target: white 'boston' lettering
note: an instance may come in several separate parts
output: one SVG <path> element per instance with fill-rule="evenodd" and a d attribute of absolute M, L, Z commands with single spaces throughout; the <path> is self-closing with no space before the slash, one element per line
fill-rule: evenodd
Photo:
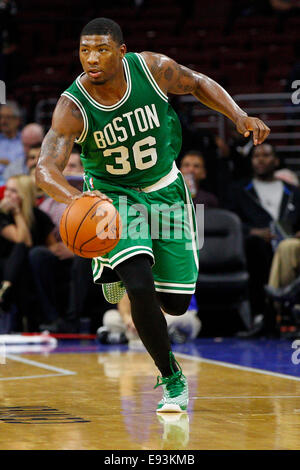
<path fill-rule="evenodd" d="M 135 117 L 137 122 L 138 127 L 140 132 L 145 132 L 149 127 L 144 110 L 141 108 L 137 108 L 134 112 Z M 143 121 L 143 125 L 142 123 L 141 121 Z"/>
<path fill-rule="evenodd" d="M 128 137 L 128 135 L 125 128 L 121 126 L 118 126 L 117 122 L 122 122 L 122 118 L 121 117 L 117 117 L 113 119 L 112 123 L 114 127 L 117 132 L 122 132 L 122 138 L 119 134 L 117 138 L 119 142 L 121 142 L 125 141 Z"/>
<path fill-rule="evenodd" d="M 106 125 L 103 130 L 106 140 L 106 141 L 108 145 L 112 145 L 116 144 L 117 140 L 116 136 L 115 134 L 111 123 L 110 123 Z M 110 132 L 110 136 L 109 134 Z"/>
<path fill-rule="evenodd" d="M 144 132 L 155 127 L 160 128 L 160 123 L 155 104 L 150 105 L 147 105 L 143 108 L 138 108 L 133 111 L 129 111 L 121 116 L 116 117 L 102 129 L 104 131 L 95 131 L 93 135 L 97 146 L 100 149 L 105 149 L 106 147 L 115 145 L 117 141 L 122 142 L 126 141 L 130 136 L 134 136 L 138 133 Z M 127 128 L 120 124 L 125 124 L 124 119 L 126 119 L 128 123 Z"/>
<path fill-rule="evenodd" d="M 127 119 L 127 120 L 129 124 L 130 129 L 133 137 L 134 135 L 135 137 L 135 132 L 132 121 L 131 116 L 134 113 L 131 111 L 122 115 Z"/>
<path fill-rule="evenodd" d="M 107 147 L 106 140 L 105 142 L 104 136 L 102 131 L 95 131 L 93 135 L 94 135 L 94 137 L 96 144 L 99 149 L 103 149 Z"/>
<path fill-rule="evenodd" d="M 153 104 L 151 105 L 152 109 L 152 112 L 149 106 L 147 104 L 145 107 L 146 114 L 149 122 L 150 128 L 153 129 L 153 123 L 154 123 L 156 127 L 160 127 L 160 124 L 156 109 L 155 104 Z"/>

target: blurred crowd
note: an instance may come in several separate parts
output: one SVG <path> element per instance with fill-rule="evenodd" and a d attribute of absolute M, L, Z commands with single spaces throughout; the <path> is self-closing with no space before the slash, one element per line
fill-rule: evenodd
<path fill-rule="evenodd" d="M 3 332 L 2 317 L 9 317 L 10 321 L 4 325 L 7 331 L 47 331 L 58 333 L 96 332 L 103 343 L 129 342 L 135 344 L 140 343 L 131 318 L 129 301 L 126 294 L 119 305 L 108 305 L 99 286 L 93 285 L 90 260 L 73 255 L 63 243 L 59 234 L 59 221 L 66 206 L 51 199 L 35 185 L 35 168 L 46 129 L 38 122 L 27 122 L 33 118 L 32 105 L 36 103 L 34 94 L 29 112 L 24 116 L 24 109 L 15 101 L 8 101 L 0 107 L 0 332 Z M 183 131 L 183 147 L 177 162 L 191 193 L 195 207 L 203 203 L 206 212 L 219 209 L 236 214 L 240 222 L 246 267 L 249 278 L 247 295 L 251 316 L 250 324 L 237 326 L 239 337 L 288 333 L 295 336 L 300 328 L 300 193 L 298 175 L 283 165 L 274 148 L 268 142 L 255 148 L 250 137 L 246 139 L 231 128 L 226 141 L 204 127 L 195 128 L 188 113 L 176 100 L 172 103 L 179 115 Z M 18 2 L 11 0 L 0 0 L 0 79 L 6 82 L 8 96 L 13 96 L 20 85 L 15 86 L 23 68 L 18 18 Z M 244 18 L 268 17 L 276 20 L 275 33 L 279 35 L 289 27 L 289 19 L 299 16 L 300 0 L 232 0 L 225 14 L 222 30 L 225 39 L 233 31 L 236 24 Z M 181 317 L 166 316 L 172 342 L 182 343 L 198 336 L 203 329 L 203 317 L 198 295 L 194 295 L 187 313 Z M 80 158 L 80 148 L 75 144 L 64 173 L 70 183 L 82 190 L 83 170 Z M 175 3 L 180 10 L 179 21 L 174 23 L 175 36 L 180 35 L 197 10 L 197 1 L 182 2 L 178 0 Z M 151 0 L 117 0 L 113 3 L 121 8 L 130 5 L 141 18 L 151 7 Z M 297 39 L 287 87 L 299 76 L 299 51 Z M 97 11 L 98 3 L 92 2 L 93 9 L 89 13 Z M 24 15 L 26 2 L 19 2 Z"/>
<path fill-rule="evenodd" d="M 0 271 L 1 275 L 0 306 L 2 314 L 10 314 L 12 319 L 10 327 L 11 331 L 26 331 L 77 332 L 80 328 L 80 318 L 85 317 L 85 312 L 89 311 L 90 328 L 94 329 L 99 326 L 99 320 L 108 306 L 97 288 L 93 284 L 89 260 L 75 256 L 62 242 L 59 233 L 59 221 L 66 206 L 48 198 L 35 184 L 35 169 L 45 131 L 38 123 L 32 123 L 22 126 L 20 109 L 17 103 L 8 101 L 0 110 L 0 159 L 1 163 L 0 210 Z M 83 170 L 80 158 L 80 150 L 75 144 L 64 173 L 71 185 L 82 188 L 83 182 Z"/>
<path fill-rule="evenodd" d="M 34 173 L 45 130 L 37 122 L 23 125 L 19 105 L 9 100 L 0 110 L 0 279 L 0 315 L 10 315 L 10 331 L 48 331 L 55 333 L 97 332 L 102 343 L 130 342 L 137 345 L 139 341 L 131 318 L 129 301 L 126 294 L 119 305 L 112 306 L 105 301 L 101 289 L 93 283 L 89 260 L 74 255 L 62 242 L 59 233 L 59 221 L 66 206 L 51 199 L 36 186 Z M 239 333 L 241 337 L 275 333 L 288 316 L 290 324 L 297 324 L 297 298 L 300 293 L 300 200 L 299 181 L 297 175 L 287 168 L 283 168 L 274 148 L 268 142 L 254 148 L 251 139 L 245 140 L 241 148 L 241 138 L 234 133 L 229 145 L 208 131 L 203 131 L 190 140 L 195 148 L 187 150 L 189 141 L 186 135 L 185 147 L 177 163 L 190 190 L 195 206 L 202 203 L 206 211 L 219 208 L 236 213 L 241 223 L 249 282 L 248 296 L 251 308 L 251 327 Z M 166 316 L 172 341 L 182 343 L 198 336 L 201 330 L 201 310 L 194 295 L 190 307 L 183 317 Z M 80 158 L 80 148 L 75 144 L 64 173 L 70 184 L 82 189 L 83 183 L 83 170 Z"/>

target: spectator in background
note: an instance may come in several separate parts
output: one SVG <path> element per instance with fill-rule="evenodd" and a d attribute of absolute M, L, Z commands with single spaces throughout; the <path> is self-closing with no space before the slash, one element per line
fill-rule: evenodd
<path fill-rule="evenodd" d="M 273 258 L 268 284 L 265 289 L 268 295 L 275 300 L 287 300 L 300 291 L 300 278 L 298 278 L 300 271 L 300 231 L 295 236 L 282 241 L 277 248 Z M 275 172 L 275 177 L 285 182 L 295 186 L 299 186 L 299 180 L 296 173 L 286 168 L 284 168 Z"/>
<path fill-rule="evenodd" d="M 27 155 L 26 162 L 26 166 L 29 174 L 31 171 L 36 165 L 38 160 L 41 147 L 41 145 L 39 142 L 38 144 L 32 145 L 29 150 Z"/>
<path fill-rule="evenodd" d="M 78 176 L 83 177 L 83 168 L 82 163 L 80 157 L 80 150 L 75 146 L 72 151 L 71 156 L 72 158 L 69 159 L 66 166 L 64 170 L 65 175 L 70 176 Z"/>
<path fill-rule="evenodd" d="M 278 325 L 281 320 L 283 310 L 281 304 L 285 304 L 290 310 L 299 298 L 300 290 L 300 231 L 293 236 L 281 241 L 274 254 L 271 267 L 268 283 L 265 287 L 266 294 L 271 301 L 270 307 L 276 315 Z M 287 168 L 283 168 L 275 172 L 274 176 L 278 179 L 286 183 L 299 187 L 299 179 L 296 173 Z"/>
<path fill-rule="evenodd" d="M 264 286 L 268 281 L 274 250 L 282 239 L 283 227 L 290 235 L 296 233 L 300 228 L 300 190 L 294 186 L 275 179 L 274 172 L 280 164 L 272 146 L 265 143 L 254 148 L 252 155 L 253 178 L 232 188 L 228 205 L 228 209 L 236 213 L 242 221 L 245 238 L 245 245 L 248 269 L 250 277 L 249 287 L 250 291 L 250 301 L 253 315 L 256 319 L 256 326 L 249 335 L 258 333 L 263 326 L 263 317 L 265 310 L 265 299 Z"/>
<path fill-rule="evenodd" d="M 120 344 L 128 342 L 130 347 L 135 348 L 144 348 L 134 325 L 132 318 L 129 296 L 125 294 L 118 304 L 116 309 L 110 309 L 106 311 L 103 317 L 103 326 L 97 329 L 97 335 L 100 342 L 104 344 Z M 201 322 L 197 315 L 199 309 L 194 295 L 188 309 L 182 316 L 175 316 L 164 313 L 168 327 L 168 331 L 170 339 L 173 344 L 178 343 L 183 343 L 194 340 L 198 335 L 201 329 Z"/>
<path fill-rule="evenodd" d="M 24 158 L 24 151 L 21 139 L 21 134 L 19 130 L 21 122 L 21 110 L 15 101 L 7 101 L 7 104 L 1 105 L 0 112 L 0 178 L 2 181 L 2 177 L 5 166 L 19 158 Z"/>
<path fill-rule="evenodd" d="M 272 296 L 274 294 L 275 297 L 280 297 L 281 293 L 287 293 L 289 290 L 281 289 L 292 283 L 297 278 L 300 273 L 300 232 L 297 232 L 294 237 L 282 241 L 277 248 L 273 258 L 269 279 L 268 284 L 269 288 L 266 288 L 266 292 Z"/>
<path fill-rule="evenodd" d="M 207 177 L 201 183 L 202 189 L 217 195 L 220 200 L 223 196 L 224 188 L 224 166 L 226 166 L 226 162 L 230 157 L 231 150 L 229 146 L 221 137 L 217 136 L 211 131 L 205 128 L 197 127 L 194 121 L 194 117 L 191 111 L 191 106 L 186 103 L 178 102 L 174 103 L 175 109 L 179 116 L 182 128 L 182 134 L 183 140 L 180 155 L 176 162 L 180 167 L 183 156 L 192 149 L 197 149 L 197 151 L 203 155 L 207 172 Z M 228 169 L 225 168 L 226 174 L 228 174 Z M 219 174 L 222 174 L 222 178 L 220 178 Z M 226 175 L 226 181 L 229 179 Z"/>
<path fill-rule="evenodd" d="M 201 188 L 201 185 L 207 176 L 204 157 L 201 153 L 195 150 L 189 150 L 183 157 L 180 165 L 180 169 L 188 186 L 192 196 L 194 204 L 204 204 L 205 208 L 214 208 L 218 207 L 218 202 L 217 197 L 213 194 Z"/>
<path fill-rule="evenodd" d="M 48 196 L 41 204 L 39 208 L 43 211 L 50 217 L 54 225 L 54 229 L 53 234 L 55 238 L 55 242 L 48 248 L 44 246 L 38 246 L 32 249 L 30 253 L 30 261 L 34 275 L 40 301 L 42 307 L 41 330 L 47 329 L 51 331 L 55 331 L 59 317 L 60 309 L 60 301 L 57 286 L 57 279 L 60 279 L 59 284 L 64 284 L 65 288 L 69 281 L 72 264 L 75 257 L 62 241 L 59 232 L 59 226 L 61 217 L 67 205 L 58 202 Z M 68 164 L 64 172 L 66 175 L 79 174 L 83 175 L 83 169 L 81 163 L 79 153 L 72 151 Z"/>
<path fill-rule="evenodd" d="M 30 176 L 26 175 L 18 175 L 8 179 L 3 198 L 0 205 L 0 267 L 1 273 L 0 306 L 2 310 L 9 311 L 12 304 L 16 304 L 18 309 L 18 314 L 17 321 L 14 328 L 19 331 L 23 330 L 22 320 L 26 317 L 29 323 L 27 327 L 32 328 L 35 320 L 33 313 L 34 309 L 30 295 L 32 292 L 32 285 L 28 261 L 28 252 L 31 247 L 37 245 L 45 245 L 49 246 L 55 241 L 52 234 L 53 224 L 50 219 L 46 214 L 35 207 L 35 186 Z"/>
<path fill-rule="evenodd" d="M 41 125 L 34 123 L 30 123 L 24 127 L 21 133 L 21 138 L 23 149 L 23 155 L 19 158 L 14 161 L 6 167 L 3 173 L 3 177 L 5 181 L 12 176 L 19 174 L 29 174 L 31 168 L 34 164 L 32 157 L 28 159 L 29 152 L 31 148 L 40 147 L 44 137 L 44 131 Z"/>

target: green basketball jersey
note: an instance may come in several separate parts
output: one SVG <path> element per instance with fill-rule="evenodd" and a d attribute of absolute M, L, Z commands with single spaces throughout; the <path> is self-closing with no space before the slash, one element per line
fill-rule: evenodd
<path fill-rule="evenodd" d="M 179 120 L 175 112 L 168 102 L 168 98 L 157 85 L 143 57 L 137 53 L 127 53 L 123 60 L 123 64 L 127 85 L 127 90 L 119 102 L 110 106 L 105 106 L 94 100 L 81 83 L 82 73 L 62 95 L 66 96 L 76 103 L 82 114 L 84 123 L 84 129 L 77 141 L 82 147 L 81 157 L 85 171 L 88 177 L 93 177 L 119 185 L 143 188 L 153 184 L 170 172 L 174 161 L 177 157 L 181 147 L 181 128 Z"/>

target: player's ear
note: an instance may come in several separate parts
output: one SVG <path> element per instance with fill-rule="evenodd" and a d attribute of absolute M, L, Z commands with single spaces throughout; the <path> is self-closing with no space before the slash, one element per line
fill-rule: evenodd
<path fill-rule="evenodd" d="M 127 52 L 127 48 L 125 44 L 122 44 L 120 47 L 120 54 L 122 58 L 124 57 Z"/>

